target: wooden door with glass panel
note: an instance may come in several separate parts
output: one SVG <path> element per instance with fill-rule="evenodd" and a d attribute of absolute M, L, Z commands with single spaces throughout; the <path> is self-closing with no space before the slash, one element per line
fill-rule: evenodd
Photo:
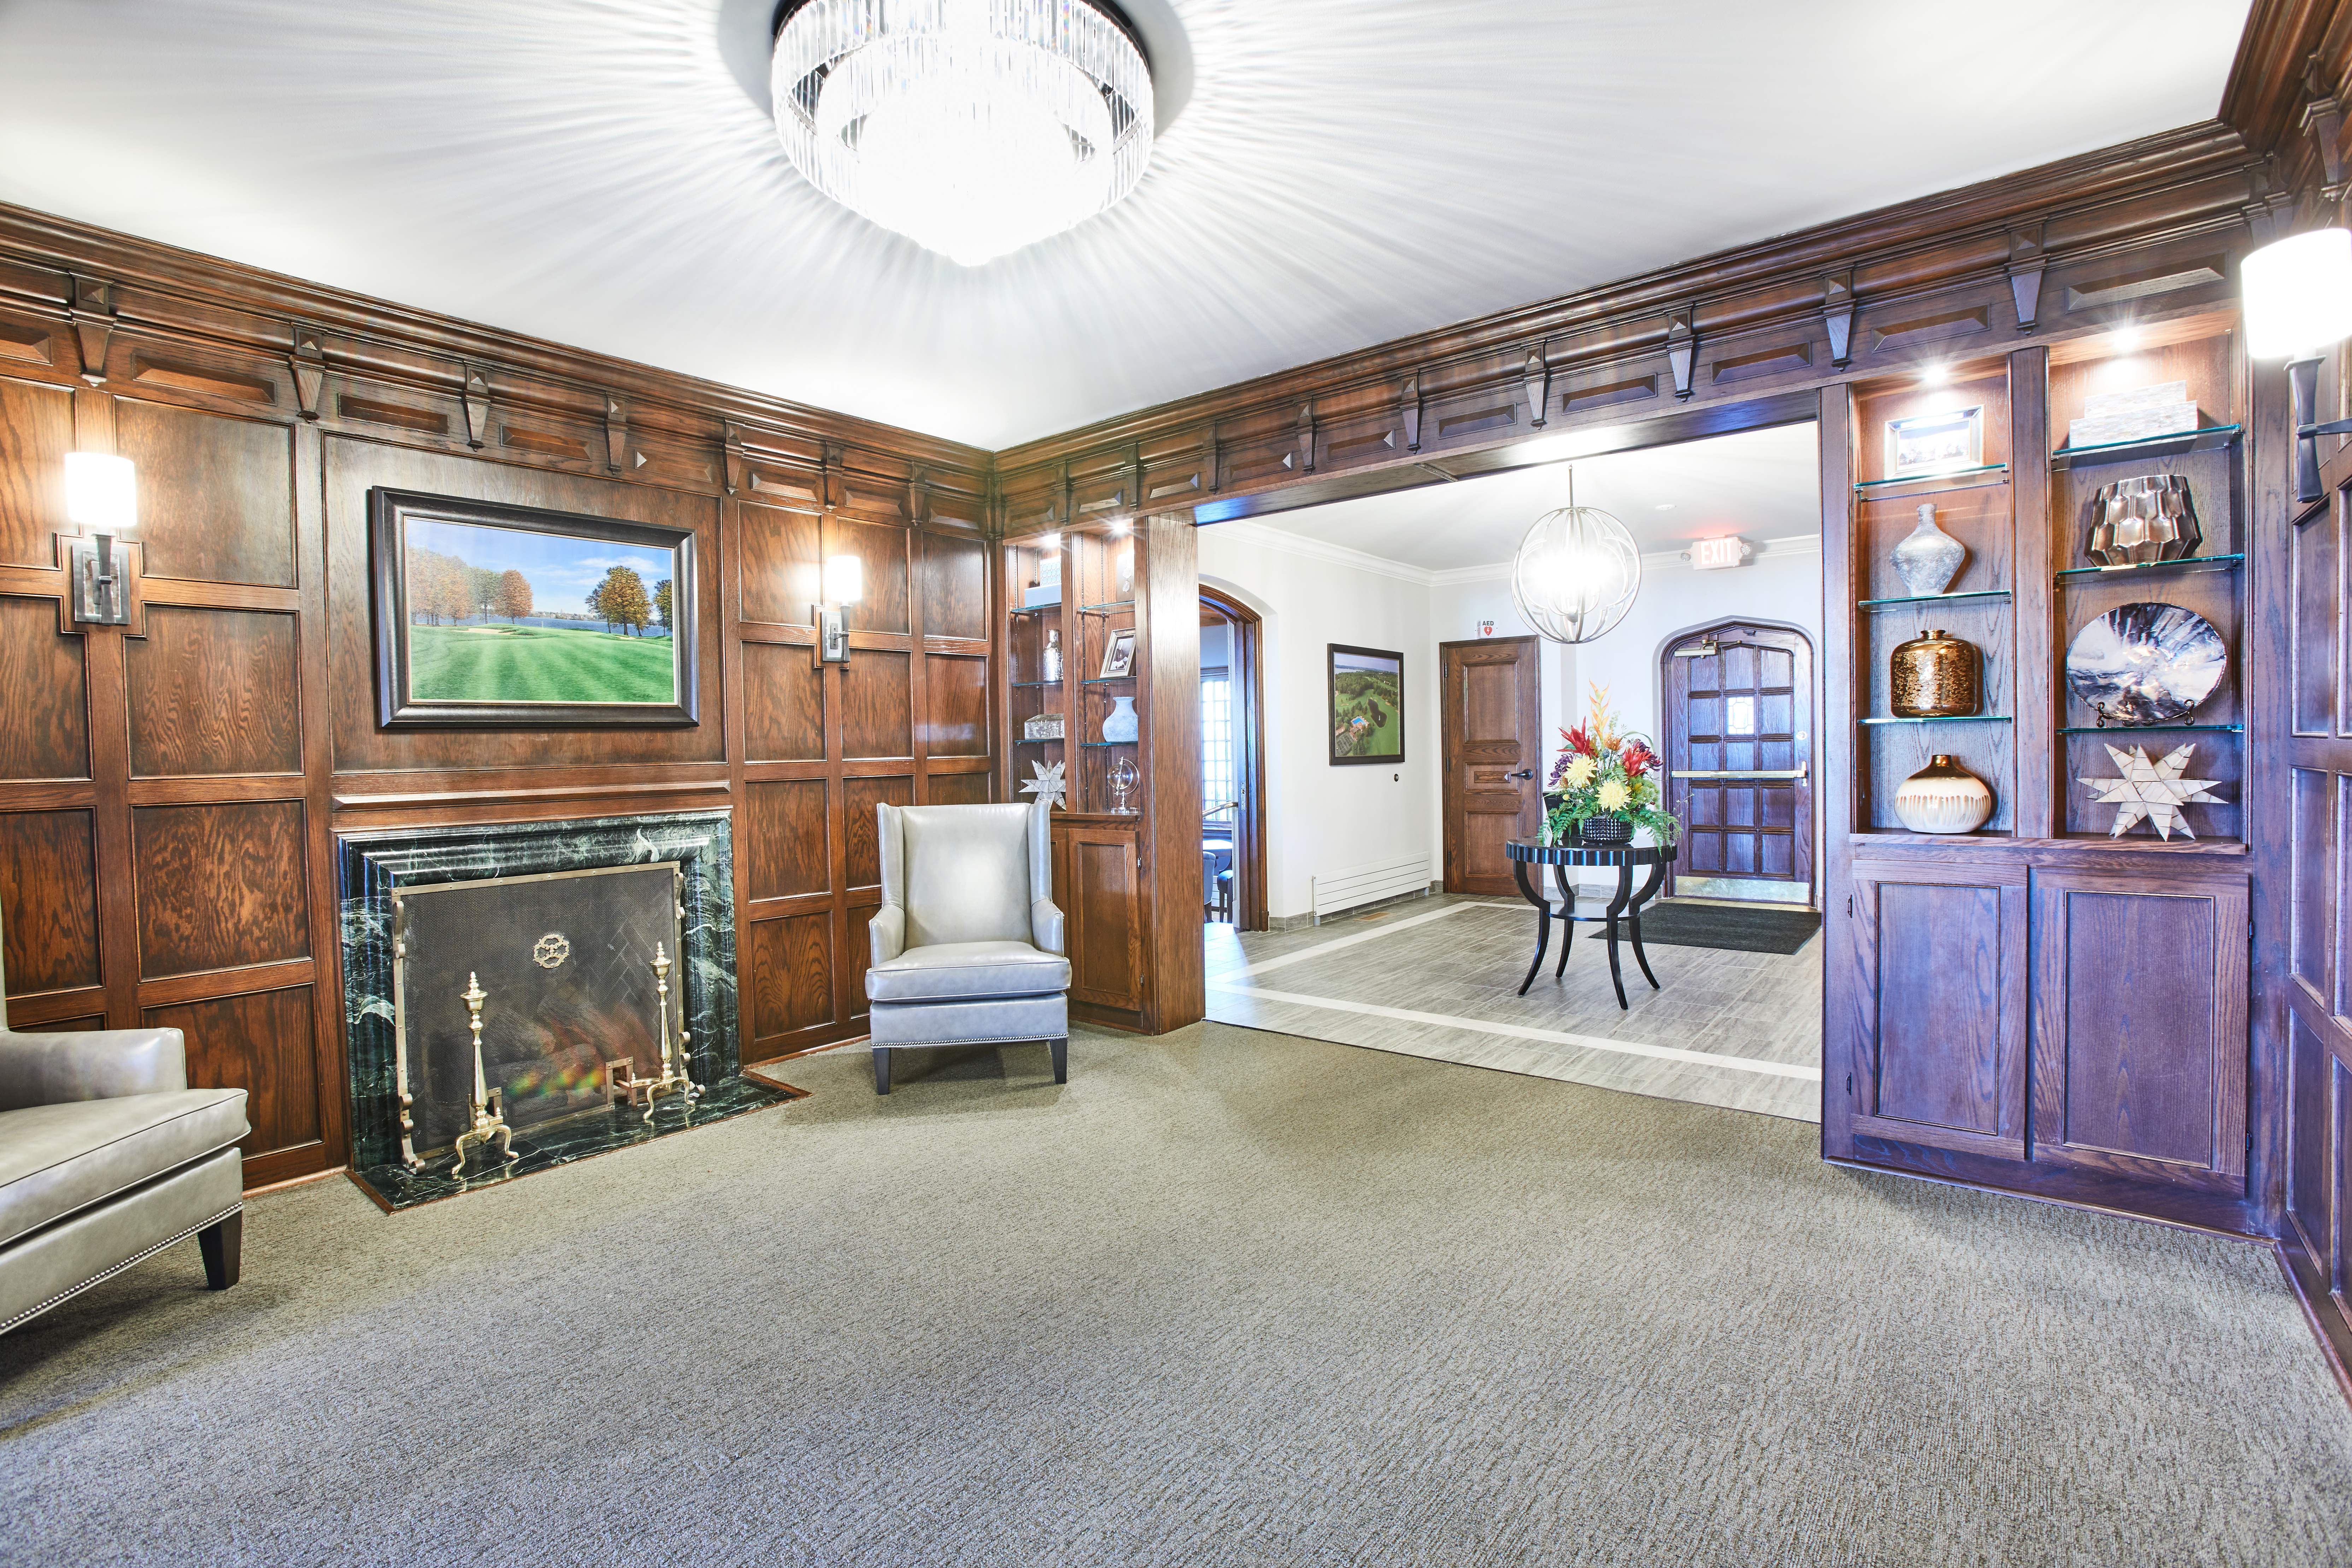
<path fill-rule="evenodd" d="M 1797 629 L 1750 621 L 1727 621 L 1670 639 L 1663 658 L 1661 689 L 1669 802 L 1685 829 L 1680 856 L 1671 873 L 1668 889 L 1688 896 L 1758 898 L 1811 904 L 1814 864 L 1811 763 L 1812 679 L 1811 641 Z"/>

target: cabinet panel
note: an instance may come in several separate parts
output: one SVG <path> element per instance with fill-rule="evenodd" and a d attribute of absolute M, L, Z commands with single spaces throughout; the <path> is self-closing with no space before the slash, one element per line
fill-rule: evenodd
<path fill-rule="evenodd" d="M 1138 868 L 1139 835 L 1135 829 L 1073 825 L 1056 836 L 1055 893 L 1065 912 L 1073 972 L 1071 1000 L 1130 1012 L 1144 1006 L 1142 954 L 1144 932 L 1143 894 Z"/>
<path fill-rule="evenodd" d="M 2021 867 L 1858 860 L 1853 874 L 1858 1016 L 1853 1066 L 1856 1133 L 1909 1143 L 2018 1159 L 2025 1157 L 2025 1041 L 2028 872 Z"/>
<path fill-rule="evenodd" d="M 2035 989 L 2033 1159 L 2213 1191 L 2242 1190 L 2245 1173 L 2248 884 L 2243 875 L 2121 876 L 2068 869 L 2034 872 Z"/>

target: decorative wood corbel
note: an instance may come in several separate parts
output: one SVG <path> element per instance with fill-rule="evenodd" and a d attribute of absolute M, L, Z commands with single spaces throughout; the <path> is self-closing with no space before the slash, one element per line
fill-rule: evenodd
<path fill-rule="evenodd" d="M 1852 333 L 1854 308 L 1852 271 L 1826 274 L 1822 279 L 1823 297 L 1822 313 L 1831 352 L 1831 363 L 1834 368 L 1843 369 L 1850 363 Z"/>
<path fill-rule="evenodd" d="M 468 365 L 463 367 L 461 403 L 466 429 L 466 439 L 469 447 L 478 449 L 486 446 L 490 415 L 490 389 L 486 376 L 480 369 Z"/>
<path fill-rule="evenodd" d="M 2328 218 L 2333 220 L 2346 195 L 2346 182 L 2340 143 L 2343 116 L 2340 101 L 2331 94 L 2319 90 L 2322 83 L 2315 57 L 2306 74 L 2306 84 L 2311 92 L 2301 114 L 2300 128 L 2312 138 L 2320 163 L 2324 181 L 2320 193 Z"/>
<path fill-rule="evenodd" d="M 837 443 L 826 442 L 821 445 L 820 466 L 820 492 L 823 510 L 829 513 L 836 509 L 835 475 L 843 464 L 844 447 Z"/>
<path fill-rule="evenodd" d="M 1416 374 L 1406 377 L 1400 391 L 1400 409 L 1409 451 L 1416 452 L 1420 449 L 1423 406 L 1421 391 Z"/>
<path fill-rule="evenodd" d="M 104 384 L 110 336 L 117 321 L 110 284 L 79 275 L 71 275 L 72 302 L 69 315 L 76 335 L 81 366 L 80 378 L 92 386 Z"/>
<path fill-rule="evenodd" d="M 723 422 L 724 489 L 730 496 L 737 495 L 744 481 L 744 470 L 748 460 L 742 443 L 741 427 L 731 420 Z"/>
<path fill-rule="evenodd" d="M 605 397 L 605 429 L 608 471 L 616 474 L 623 471 L 627 455 L 628 439 L 627 411 L 625 404 L 616 396 L 607 394 Z"/>
<path fill-rule="evenodd" d="M 1317 432 L 1313 405 L 1311 401 L 1303 405 L 1297 422 L 1297 439 L 1301 468 L 1307 472 L 1313 472 L 1315 465 L 1315 450 Z"/>
<path fill-rule="evenodd" d="M 1201 441 L 1202 449 L 1205 457 L 1209 478 L 1207 489 L 1213 494 L 1222 489 L 1222 443 L 1217 426 L 1213 421 L 1203 427 Z"/>
<path fill-rule="evenodd" d="M 1685 306 L 1670 312 L 1666 333 L 1666 351 L 1677 400 L 1686 400 L 1694 395 L 1692 382 L 1697 337 L 1695 322 L 1696 306 Z"/>
<path fill-rule="evenodd" d="M 908 486 L 908 510 L 911 521 L 919 525 L 929 525 L 932 517 L 930 500 L 931 487 L 927 468 L 916 468 L 913 472 Z"/>
<path fill-rule="evenodd" d="M 306 421 L 316 421 L 320 416 L 320 405 L 325 372 L 323 352 L 319 334 L 314 330 L 298 323 L 294 329 L 294 346 L 289 362 L 300 417 Z"/>
<path fill-rule="evenodd" d="M 2264 245 L 2283 236 L 2292 213 L 2293 200 L 2276 177 L 2276 154 L 2270 154 L 2248 170 L 2249 202 L 2241 209 L 2257 246 Z"/>
<path fill-rule="evenodd" d="M 2042 284 L 2045 268 L 2044 226 L 2040 222 L 2010 230 L 2008 272 L 2019 329 L 2027 334 L 2036 331 Z"/>
<path fill-rule="evenodd" d="M 1528 353 L 1523 373 L 1523 379 L 1528 400 L 1530 423 L 1533 427 L 1542 427 L 1547 422 L 1549 389 L 1549 368 L 1540 344 Z"/>

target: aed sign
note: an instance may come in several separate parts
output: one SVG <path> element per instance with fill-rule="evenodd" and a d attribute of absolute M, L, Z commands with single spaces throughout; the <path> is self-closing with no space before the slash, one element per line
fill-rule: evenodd
<path fill-rule="evenodd" d="M 1693 570 L 1710 570 L 1739 566 L 1745 563 L 1749 550 L 1744 540 L 1735 535 L 1695 541 L 1689 552 Z"/>
<path fill-rule="evenodd" d="M 1477 623 L 1477 635 L 1481 637 L 1492 637 L 1495 632 L 1496 623 L 1491 620 L 1482 620 Z"/>

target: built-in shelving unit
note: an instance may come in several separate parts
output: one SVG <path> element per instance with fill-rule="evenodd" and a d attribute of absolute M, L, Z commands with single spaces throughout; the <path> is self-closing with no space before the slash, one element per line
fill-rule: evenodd
<path fill-rule="evenodd" d="M 2060 448 L 2052 455 L 2050 466 L 2053 471 L 2126 461 L 2153 461 L 2200 452 L 2221 450 L 2238 444 L 2243 426 L 2232 424 L 2139 440 Z"/>
<path fill-rule="evenodd" d="M 1011 543 L 1005 549 L 1008 591 L 1013 799 L 1040 763 L 1065 763 L 1068 812 L 1080 816 L 1116 812 L 1111 773 L 1121 758 L 1134 762 L 1139 780 L 1127 796 L 1128 816 L 1139 817 L 1145 807 L 1148 774 L 1141 741 L 1105 741 L 1102 731 L 1120 698 L 1136 699 L 1142 655 L 1133 595 L 1143 543 L 1124 523 L 1103 523 Z M 1105 675 L 1105 656 L 1120 634 L 1131 636 L 1138 645 L 1125 674 Z M 1059 716 L 1062 738 L 1028 739 L 1025 732 L 1033 717 Z M 1030 589 L 1058 583 L 1063 602 L 1029 606 L 1019 604 Z M 1063 659 L 1058 679 L 1047 679 L 1045 656 L 1051 645 Z"/>

